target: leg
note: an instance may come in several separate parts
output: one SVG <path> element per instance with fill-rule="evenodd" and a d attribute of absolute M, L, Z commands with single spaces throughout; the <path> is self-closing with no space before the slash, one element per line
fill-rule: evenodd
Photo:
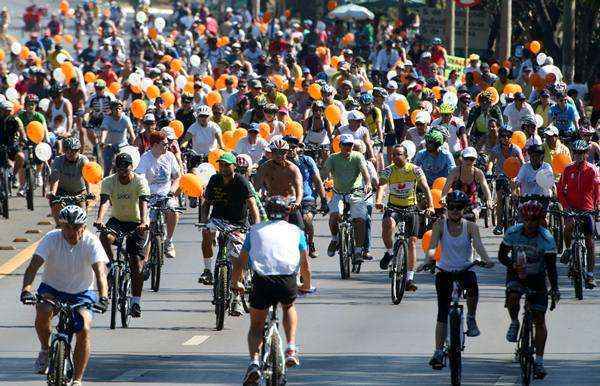
<path fill-rule="evenodd" d="M 589 234 L 585 236 L 585 242 L 587 250 L 586 258 L 587 268 L 587 272 L 589 276 L 593 275 L 594 270 L 595 266 L 595 245 L 592 234 Z"/>
<path fill-rule="evenodd" d="M 77 381 L 81 381 L 85 370 L 87 366 L 90 355 L 91 341 L 90 333 L 91 329 L 91 318 L 89 310 L 79 310 L 80 313 L 83 319 L 83 326 L 82 330 L 76 333 L 76 343 L 73 355 L 74 367 L 73 380 Z"/>
<path fill-rule="evenodd" d="M 53 217 L 56 225 L 57 227 L 59 222 L 58 219 L 58 215 L 61 209 L 62 209 L 61 205 L 57 204 L 52 204 L 54 205 L 50 205 L 52 217 Z"/>
<path fill-rule="evenodd" d="M 572 235 L 574 223 L 573 221 L 565 221 L 564 227 L 564 231 L 563 233 L 565 245 L 565 250 L 570 250 L 572 239 Z"/>
<path fill-rule="evenodd" d="M 99 237 L 102 245 L 110 261 L 114 260 L 114 255 L 113 253 L 112 246 L 115 240 L 115 237 L 111 234 L 107 234 L 103 232 Z"/>
<path fill-rule="evenodd" d="M 385 216 L 382 220 L 382 237 L 385 248 L 389 251 L 393 248 L 393 234 L 396 224 L 394 219 L 390 216 Z"/>
<path fill-rule="evenodd" d="M 417 237 L 415 236 L 411 236 L 408 240 L 408 270 L 410 271 L 414 271 L 415 267 L 417 264 L 417 256 L 416 249 Z"/>
<path fill-rule="evenodd" d="M 132 297 L 136 298 L 140 298 L 142 293 L 144 279 L 143 276 L 143 271 L 144 263 L 143 256 L 134 255 L 130 255 L 129 260 L 132 282 Z M 142 250 L 142 254 L 144 253 Z"/>
<path fill-rule="evenodd" d="M 329 226 L 332 237 L 337 237 L 339 230 L 339 226 L 338 226 L 340 218 L 340 214 L 333 212 L 335 213 L 330 213 L 329 220 Z"/>
<path fill-rule="evenodd" d="M 507 293 L 506 302 L 506 307 L 508 311 L 511 321 L 518 321 L 518 319 L 520 308 L 520 300 L 521 296 L 520 293 L 511 291 Z"/>
<path fill-rule="evenodd" d="M 288 345 L 295 345 L 297 324 L 297 313 L 295 308 L 294 303 L 287 305 L 282 304 L 283 316 L 283 320 L 282 322 L 286 336 Z"/>
<path fill-rule="evenodd" d="M 264 324 L 267 316 L 268 309 L 262 310 L 250 307 L 250 312 L 251 322 L 247 338 L 250 358 L 253 362 L 254 361 L 258 362 L 262 343 L 263 336 L 262 336 Z"/>
<path fill-rule="evenodd" d="M 313 217 L 313 213 L 309 211 L 303 215 L 303 220 L 305 228 L 305 232 L 307 239 L 308 244 L 310 245 L 314 244 L 314 234 Z"/>
<path fill-rule="evenodd" d="M 547 335 L 547 329 L 545 323 L 545 312 L 537 311 L 532 311 L 533 318 L 533 322 L 535 326 L 535 341 L 536 357 L 543 357 Z"/>
<path fill-rule="evenodd" d="M 203 238 L 202 239 L 202 251 L 204 263 L 204 268 L 212 271 L 212 266 L 211 262 L 213 255 L 213 250 L 214 234 L 208 230 L 204 229 L 202 233 Z"/>
<path fill-rule="evenodd" d="M 179 219 L 179 215 L 177 212 L 173 211 L 167 211 L 165 215 L 166 224 L 167 240 L 171 240 L 173 236 L 174 232 L 175 229 Z"/>
<path fill-rule="evenodd" d="M 474 318 L 476 316 L 476 312 L 478 303 L 478 285 L 476 276 L 475 272 L 469 271 L 465 273 L 465 277 L 463 281 L 463 287 L 466 288 L 467 310 L 467 315 Z"/>
<path fill-rule="evenodd" d="M 51 322 L 53 315 L 52 309 L 49 305 L 45 304 L 38 304 L 36 307 L 36 312 L 35 327 L 40 343 L 41 351 L 48 351 L 50 343 L 51 331 Z M 44 298 L 53 299 L 53 297 L 48 294 L 43 294 Z"/>
<path fill-rule="evenodd" d="M 354 228 L 355 244 L 356 248 L 362 248 L 365 242 L 366 226 L 366 222 L 364 218 L 355 218 L 354 220 L 353 218 Z"/>
<path fill-rule="evenodd" d="M 442 350 L 447 334 L 447 324 L 450 301 L 451 301 L 451 283 L 447 275 L 441 272 L 436 275 L 435 280 L 437 299 L 437 320 L 435 332 L 435 346 L 436 350 Z"/>
<path fill-rule="evenodd" d="M 14 172 L 18 175 L 18 179 L 20 188 L 23 188 L 25 184 L 25 173 L 24 168 L 25 156 L 23 152 L 18 152 L 15 157 L 14 168 Z"/>

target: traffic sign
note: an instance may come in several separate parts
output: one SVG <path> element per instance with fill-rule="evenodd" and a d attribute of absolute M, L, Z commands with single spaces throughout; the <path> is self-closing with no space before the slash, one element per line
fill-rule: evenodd
<path fill-rule="evenodd" d="M 464 8 L 470 8 L 480 4 L 481 0 L 455 0 L 457 6 Z"/>

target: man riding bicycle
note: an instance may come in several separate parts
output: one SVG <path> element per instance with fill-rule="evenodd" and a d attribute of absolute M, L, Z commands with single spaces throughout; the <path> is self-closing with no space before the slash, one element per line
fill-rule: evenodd
<path fill-rule="evenodd" d="M 89 140 L 93 147 L 98 143 L 100 131 L 100 128 L 103 122 L 104 116 L 110 114 L 110 102 L 116 98 L 114 96 L 106 91 L 106 82 L 101 79 L 97 79 L 94 84 L 95 93 L 90 96 L 85 105 L 85 111 L 88 116 L 86 127 L 86 133 Z"/>
<path fill-rule="evenodd" d="M 130 118 L 123 111 L 123 103 L 119 100 L 114 100 L 110 102 L 110 114 L 105 115 L 100 127 L 101 133 L 99 143 L 103 151 L 104 176 L 107 177 L 110 173 L 112 169 L 114 157 L 121 147 L 125 146 L 129 143 L 134 144 L 136 136 Z"/>

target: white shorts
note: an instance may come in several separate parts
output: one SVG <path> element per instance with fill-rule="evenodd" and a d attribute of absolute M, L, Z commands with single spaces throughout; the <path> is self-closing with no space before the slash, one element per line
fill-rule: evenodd
<path fill-rule="evenodd" d="M 351 218 L 356 219 L 367 219 L 367 204 L 363 196 L 351 195 L 349 200 L 350 206 L 350 212 Z M 330 213 L 342 213 L 344 208 L 343 207 L 343 202 L 341 194 L 334 193 L 332 199 L 328 204 Z"/>
<path fill-rule="evenodd" d="M 177 197 L 171 197 L 168 201 L 167 206 L 169 209 L 173 209 L 179 207 L 179 203 Z M 156 211 L 151 209 L 149 211 L 149 217 L 150 221 L 155 221 L 156 219 Z M 157 201 L 155 200 L 153 201 L 148 203 L 148 205 L 152 205 Z"/>
<path fill-rule="evenodd" d="M 246 234 L 238 231 L 230 233 L 226 246 L 227 250 L 227 255 L 231 258 L 238 258 L 245 240 Z M 220 232 L 215 227 L 211 227 L 211 219 L 207 224 L 210 229 L 210 232 L 216 240 Z"/>

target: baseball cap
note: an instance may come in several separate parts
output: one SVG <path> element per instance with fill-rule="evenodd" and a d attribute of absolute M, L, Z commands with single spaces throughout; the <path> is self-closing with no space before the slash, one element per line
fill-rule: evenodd
<path fill-rule="evenodd" d="M 122 166 L 132 165 L 133 161 L 132 160 L 132 156 L 127 153 L 118 153 L 115 159 L 115 164 L 117 167 Z"/>
<path fill-rule="evenodd" d="M 163 131 L 166 135 L 168 140 L 176 140 L 177 138 L 177 136 L 176 136 L 173 128 L 169 126 L 164 126 L 166 127 L 162 127 L 161 131 Z"/>
<path fill-rule="evenodd" d="M 556 126 L 552 125 L 548 125 L 544 133 L 547 136 L 558 136 L 559 134 L 558 128 Z"/>
<path fill-rule="evenodd" d="M 411 60 L 406 60 L 404 63 L 404 67 L 409 66 L 413 66 L 413 64 Z"/>
<path fill-rule="evenodd" d="M 349 134 L 343 134 L 341 135 L 340 136 L 340 144 L 344 145 L 345 144 L 354 144 L 354 139 L 353 135 Z"/>
<path fill-rule="evenodd" d="M 526 100 L 526 99 L 525 95 L 521 92 L 518 92 L 514 94 L 514 98 L 517 100 Z"/>
<path fill-rule="evenodd" d="M 429 124 L 431 121 L 431 117 L 429 113 L 429 112 L 423 110 L 417 113 L 415 119 L 415 123 L 422 123 Z"/>
<path fill-rule="evenodd" d="M 262 84 L 260 80 L 254 79 L 249 82 L 249 86 L 252 88 L 262 88 Z"/>
<path fill-rule="evenodd" d="M 144 114 L 143 121 L 145 123 L 152 123 L 156 121 L 154 115 L 155 114 L 146 114 L 145 116 Z"/>
<path fill-rule="evenodd" d="M 398 89 L 398 85 L 396 81 L 392 80 L 391 80 L 387 83 L 386 88 L 391 89 Z"/>
<path fill-rule="evenodd" d="M 236 157 L 230 152 L 226 152 L 222 154 L 218 160 L 220 162 L 224 162 L 230 164 L 236 164 Z"/>
<path fill-rule="evenodd" d="M 466 147 L 468 148 L 463 149 L 461 153 L 461 156 L 464 160 L 466 158 L 477 158 L 477 152 L 475 148 L 471 147 Z"/>
<path fill-rule="evenodd" d="M 365 118 L 364 114 L 361 112 L 357 110 L 353 110 L 348 113 L 348 120 L 364 120 Z"/>
<path fill-rule="evenodd" d="M 543 97 L 549 97 L 550 95 L 551 94 L 547 91 L 549 90 L 544 89 L 540 92 L 540 96 Z"/>

